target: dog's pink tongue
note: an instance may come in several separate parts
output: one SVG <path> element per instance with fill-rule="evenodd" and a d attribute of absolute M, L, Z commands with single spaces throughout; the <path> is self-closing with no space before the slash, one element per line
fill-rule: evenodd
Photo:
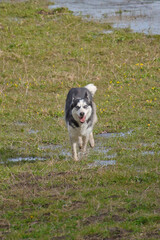
<path fill-rule="evenodd" d="M 84 123 L 86 118 L 85 117 L 85 116 L 79 120 L 81 121 L 79 122 Z"/>

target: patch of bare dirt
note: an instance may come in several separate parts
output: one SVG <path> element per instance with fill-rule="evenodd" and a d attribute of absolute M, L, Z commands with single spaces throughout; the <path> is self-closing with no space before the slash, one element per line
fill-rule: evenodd
<path fill-rule="evenodd" d="M 102 236 L 99 234 L 90 234 L 86 236 L 85 235 L 84 240 L 103 240 Z"/>
<path fill-rule="evenodd" d="M 122 217 L 118 215 L 112 215 L 112 220 L 116 222 L 121 222 L 125 221 L 125 218 Z"/>
<path fill-rule="evenodd" d="M 10 223 L 5 219 L 0 219 L 0 239 L 2 239 L 2 240 L 6 238 L 4 236 L 10 232 Z"/>
<path fill-rule="evenodd" d="M 121 196 L 119 195 L 111 195 L 106 198 L 115 199 L 117 199 Z"/>
<path fill-rule="evenodd" d="M 0 229 L 4 230 L 5 229 L 9 229 L 10 227 L 10 225 L 8 221 L 4 219 L 0 219 Z"/>
<path fill-rule="evenodd" d="M 68 209 L 69 211 L 78 209 L 84 207 L 84 205 L 87 203 L 84 201 L 73 201 L 68 207 Z"/>
<path fill-rule="evenodd" d="M 54 237 L 50 240 L 68 240 L 69 238 L 69 236 L 60 236 L 56 237 Z"/>
<path fill-rule="evenodd" d="M 146 235 L 146 239 L 154 238 L 155 240 L 158 239 L 156 240 L 160 239 L 160 229 L 157 229 L 157 230 L 150 232 L 149 231 Z"/>
<path fill-rule="evenodd" d="M 107 211 L 105 212 L 99 213 L 98 215 L 94 215 L 89 217 L 84 220 L 84 223 L 85 225 L 94 224 L 94 223 L 103 221 L 108 215 L 109 217 L 109 212 Z"/>
<path fill-rule="evenodd" d="M 109 230 L 110 236 L 109 238 L 105 238 L 102 240 L 116 240 L 125 239 L 129 239 L 129 233 L 133 232 L 131 231 L 116 227 L 111 228 Z"/>
<path fill-rule="evenodd" d="M 122 240 L 126 239 L 126 240 L 130 239 L 129 236 L 129 234 L 133 231 L 126 230 L 121 228 L 115 227 L 111 228 L 109 230 L 109 236 L 107 237 L 103 237 L 99 234 L 98 233 L 96 234 L 90 234 L 84 237 L 86 238 L 83 239 L 88 240 L 119 240 L 124 239 Z"/>
<path fill-rule="evenodd" d="M 48 177 L 61 176 L 70 175 L 71 174 L 75 174 L 75 172 L 70 171 L 56 172 L 53 171 L 48 173 Z"/>

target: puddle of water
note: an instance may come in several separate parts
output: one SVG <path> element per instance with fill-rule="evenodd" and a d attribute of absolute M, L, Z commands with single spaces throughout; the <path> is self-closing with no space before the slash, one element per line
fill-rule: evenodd
<path fill-rule="evenodd" d="M 109 155 L 108 156 L 108 152 L 112 149 L 111 148 L 107 148 L 98 146 L 94 148 L 93 151 L 96 152 L 98 153 L 96 154 L 100 154 L 100 153 L 105 155 L 105 158 L 112 159 L 112 158 L 116 158 L 117 156 L 117 154 L 116 153 Z"/>
<path fill-rule="evenodd" d="M 141 143 L 142 146 L 147 147 L 153 147 L 158 143 Z"/>
<path fill-rule="evenodd" d="M 124 133 L 123 132 L 117 133 L 109 133 L 105 132 L 98 135 L 105 138 L 118 137 L 126 137 L 127 135 L 131 135 L 133 131 L 134 130 L 129 130 L 128 132 Z"/>
<path fill-rule="evenodd" d="M 107 132 L 99 134 L 99 136 L 106 138 L 116 137 L 117 135 L 117 133 L 108 133 Z"/>
<path fill-rule="evenodd" d="M 70 10 L 74 12 L 75 15 L 91 16 L 91 18 L 105 21 L 109 23 L 113 23 L 113 27 L 124 28 L 130 28 L 136 32 L 142 32 L 148 34 L 160 34 L 160 29 L 159 25 L 160 19 L 160 1 L 156 0 L 140 0 L 142 1 L 134 0 L 130 1 L 126 0 L 113 0 L 115 1 L 107 0 L 67 0 L 50 0 L 51 3 L 54 2 L 54 5 L 50 4 L 49 9 L 62 7 L 66 7 Z"/>
<path fill-rule="evenodd" d="M 29 161 L 34 161 L 38 160 L 43 161 L 47 159 L 40 157 L 18 157 L 16 158 L 10 158 L 9 157 L 8 162 L 14 162 Z"/>
<path fill-rule="evenodd" d="M 112 149 L 108 148 L 96 146 L 93 150 L 96 152 L 106 154 Z"/>
<path fill-rule="evenodd" d="M 36 134 L 40 131 L 31 129 L 27 132 L 30 134 Z"/>
<path fill-rule="evenodd" d="M 63 147 L 60 145 L 49 144 L 47 145 L 40 145 L 38 148 L 41 150 L 52 150 L 52 151 Z"/>
<path fill-rule="evenodd" d="M 26 126 L 27 124 L 27 123 L 19 121 L 15 122 L 15 125 L 20 126 Z"/>
<path fill-rule="evenodd" d="M 146 151 L 142 152 L 143 157 L 145 155 L 154 155 L 156 153 L 153 151 Z"/>
<path fill-rule="evenodd" d="M 105 167 L 110 166 L 112 166 L 116 164 L 116 161 L 114 160 L 107 160 L 109 161 L 105 160 L 107 161 L 103 160 L 96 160 L 98 161 L 93 162 L 95 163 L 89 164 L 89 167 L 105 166 Z"/>
<path fill-rule="evenodd" d="M 20 18 L 16 17 L 9 17 L 9 20 L 12 22 L 14 22 L 20 24 L 24 21 Z"/>
<path fill-rule="evenodd" d="M 142 154 L 143 156 L 148 155 L 152 155 L 152 156 L 156 154 L 154 151 L 146 151 L 142 152 Z M 159 155 L 160 153 L 160 151 L 156 153 Z"/>
<path fill-rule="evenodd" d="M 67 151 L 66 149 L 62 149 L 62 145 L 59 145 L 50 144 L 46 145 L 41 145 L 38 147 L 40 151 L 41 150 L 45 150 L 54 151 L 58 149 L 60 149 L 59 154 L 57 155 L 64 157 L 64 158 L 67 157 L 71 157 L 72 156 L 71 152 Z M 50 152 L 52 156 L 53 153 L 54 152 Z"/>
<path fill-rule="evenodd" d="M 60 153 L 61 156 L 67 157 L 71 157 L 72 156 L 71 152 L 68 152 L 68 151 L 64 149 L 64 151 L 63 149 Z"/>
<path fill-rule="evenodd" d="M 103 30 L 102 33 L 106 34 L 110 34 L 114 32 L 111 30 Z"/>
<path fill-rule="evenodd" d="M 117 156 L 116 152 L 115 154 L 105 156 L 107 157 L 105 158 L 111 159 L 112 158 L 116 158 Z"/>

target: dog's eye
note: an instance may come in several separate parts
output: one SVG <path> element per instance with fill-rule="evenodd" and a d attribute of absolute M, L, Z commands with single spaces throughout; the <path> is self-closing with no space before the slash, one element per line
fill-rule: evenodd
<path fill-rule="evenodd" d="M 76 109 L 79 110 L 81 108 L 78 106 L 76 106 Z"/>
<path fill-rule="evenodd" d="M 82 108 L 86 108 L 85 109 L 89 106 L 86 105 Z"/>

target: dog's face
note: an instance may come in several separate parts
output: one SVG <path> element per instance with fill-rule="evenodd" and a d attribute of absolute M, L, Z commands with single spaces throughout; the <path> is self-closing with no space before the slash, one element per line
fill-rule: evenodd
<path fill-rule="evenodd" d="M 88 98 L 84 99 L 73 99 L 73 103 L 72 107 L 73 105 L 72 114 L 73 118 L 78 122 L 83 123 L 91 116 L 92 110 L 91 104 L 88 100 Z"/>

